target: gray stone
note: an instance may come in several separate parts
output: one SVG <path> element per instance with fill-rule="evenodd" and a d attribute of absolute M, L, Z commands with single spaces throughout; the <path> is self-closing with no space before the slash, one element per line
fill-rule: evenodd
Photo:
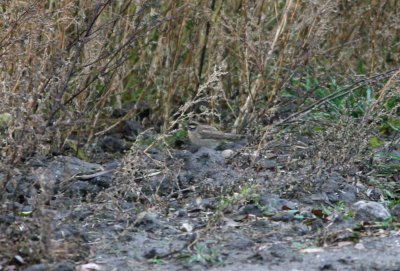
<path fill-rule="evenodd" d="M 102 149 L 103 150 L 109 152 L 122 152 L 126 149 L 124 143 L 122 139 L 114 135 L 108 135 L 110 136 L 106 136 L 99 142 Z"/>
<path fill-rule="evenodd" d="M 354 211 L 355 209 L 356 215 L 356 219 L 364 221 L 382 221 L 391 217 L 390 213 L 389 212 L 382 204 L 376 202 L 366 201 L 362 201 L 364 200 L 356 202 L 353 206 Z"/>
<path fill-rule="evenodd" d="M 400 204 L 399 204 L 395 206 L 394 206 L 392 210 L 391 211 L 392 215 L 398 218 L 400 218 Z"/>
<path fill-rule="evenodd" d="M 284 209 L 289 209 L 294 210 L 298 208 L 298 203 L 283 199 L 278 196 L 274 194 L 265 194 L 260 197 L 260 201 L 259 204 L 264 207 L 267 211 L 274 212 L 280 211 Z"/>
<path fill-rule="evenodd" d="M 36 173 L 40 176 L 40 179 L 46 182 L 51 182 L 53 183 L 57 181 L 68 179 L 78 174 L 90 174 L 94 172 L 98 172 L 104 170 L 104 169 L 101 165 L 87 162 L 79 159 L 75 157 L 63 156 L 59 156 L 54 158 L 46 168 L 39 169 Z"/>
<path fill-rule="evenodd" d="M 45 271 L 49 269 L 49 266 L 46 264 L 35 264 L 30 266 L 23 270 L 26 271 Z"/>
<path fill-rule="evenodd" d="M 221 153 L 224 158 L 227 159 L 231 158 L 234 154 L 234 151 L 230 149 L 225 149 L 227 150 L 223 150 Z"/>
<path fill-rule="evenodd" d="M 62 263 L 58 263 L 53 265 L 49 270 L 54 271 L 74 271 L 75 269 L 74 265 L 72 263 L 64 262 Z"/>
<path fill-rule="evenodd" d="M 355 186 L 351 185 L 346 185 L 339 193 L 339 199 L 344 202 L 347 203 L 351 203 L 356 201 L 357 197 L 357 189 Z"/>

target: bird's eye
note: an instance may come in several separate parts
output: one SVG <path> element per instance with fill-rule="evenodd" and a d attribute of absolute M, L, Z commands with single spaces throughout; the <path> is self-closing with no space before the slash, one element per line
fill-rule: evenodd
<path fill-rule="evenodd" d="M 188 125 L 188 129 L 189 131 L 193 131 L 196 130 L 197 126 L 197 123 L 193 122 L 189 122 Z"/>

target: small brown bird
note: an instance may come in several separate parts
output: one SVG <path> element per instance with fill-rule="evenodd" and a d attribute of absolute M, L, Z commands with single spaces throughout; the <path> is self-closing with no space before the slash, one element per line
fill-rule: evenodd
<path fill-rule="evenodd" d="M 203 147 L 215 149 L 216 148 L 226 141 L 236 141 L 242 139 L 244 135 L 229 133 L 225 133 L 220 131 L 216 128 L 208 125 L 204 125 L 194 121 L 189 123 L 188 130 L 188 136 L 192 143 Z"/>

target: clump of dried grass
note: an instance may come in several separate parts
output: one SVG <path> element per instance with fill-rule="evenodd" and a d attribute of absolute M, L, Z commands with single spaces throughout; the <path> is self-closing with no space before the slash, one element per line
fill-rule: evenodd
<path fill-rule="evenodd" d="M 338 174 L 346 178 L 349 183 L 363 182 L 368 184 L 368 180 L 374 176 L 378 178 L 381 174 L 373 163 L 378 153 L 389 152 L 391 147 L 395 149 L 399 146 L 398 134 L 393 125 L 388 134 L 380 132 L 389 120 L 395 121 L 398 117 L 399 105 L 388 107 L 387 101 L 400 98 L 398 79 L 399 72 L 393 74 L 385 85 L 376 82 L 367 86 L 373 91 L 380 94 L 377 99 L 369 100 L 363 96 L 352 93 L 341 102 L 340 110 L 329 111 L 329 105 L 324 109 L 319 109 L 314 112 L 310 110 L 292 123 L 286 125 L 285 129 L 270 137 L 282 152 L 288 155 L 282 166 L 281 178 L 285 180 L 274 188 L 288 193 L 289 189 L 298 193 L 318 193 L 321 183 L 316 182 L 322 176 L 334 176 Z M 359 110 L 358 106 L 366 108 L 361 115 L 354 116 L 354 112 Z M 267 140 L 262 146 L 261 153 L 267 151 L 269 144 Z M 378 148 L 372 142 L 386 142 Z M 387 182 L 391 182 L 394 176 L 388 175 Z M 349 100 L 357 100 L 355 104 Z M 385 183 L 379 183 L 384 188 Z"/>
<path fill-rule="evenodd" d="M 121 167 L 115 175 L 115 186 L 106 192 L 130 202 L 137 202 L 153 206 L 157 203 L 160 203 L 161 198 L 175 193 L 180 190 L 177 176 L 182 166 L 179 161 L 167 156 L 167 151 L 163 154 L 155 149 L 153 154 L 147 153 L 135 144 L 123 159 Z"/>
<path fill-rule="evenodd" d="M 349 3 L 341 1 L 319 2 L 312 1 L 262 2 L 235 1 L 229 2 L 202 1 L 197 5 L 184 1 L 169 1 L 160 3 L 144 0 L 137 2 L 69 2 L 46 3 L 19 0 L 3 2 L 0 23 L 5 29 L 0 37 L 1 53 L 1 111 L 12 114 L 12 120 L 1 144 L 3 160 L 20 161 L 35 153 L 49 154 L 60 150 L 68 138 L 80 138 L 79 146 L 88 148 L 93 137 L 104 129 L 103 119 L 109 117 L 111 109 L 132 103 L 131 109 L 125 118 L 134 117 L 141 103 L 149 103 L 152 113 L 143 123 L 150 126 L 163 124 L 165 130 L 181 106 L 194 98 L 213 73 L 216 66 L 224 66 L 224 78 L 217 87 L 204 92 L 211 98 L 204 102 L 206 108 L 240 130 L 263 117 L 294 76 L 322 63 L 325 68 L 315 73 L 322 81 L 326 76 L 326 70 L 349 74 L 360 72 L 370 72 L 396 65 L 398 58 L 394 50 L 396 35 L 387 25 L 395 25 L 399 23 L 391 2 L 383 4 Z"/>

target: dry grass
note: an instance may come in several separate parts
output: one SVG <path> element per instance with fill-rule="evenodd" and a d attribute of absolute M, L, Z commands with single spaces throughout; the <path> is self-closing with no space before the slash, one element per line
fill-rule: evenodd
<path fill-rule="evenodd" d="M 166 133 L 173 131 L 177 125 L 196 114 L 211 122 L 220 122 L 235 129 L 260 133 L 259 128 L 308 105 L 307 99 L 318 100 L 312 91 L 319 88 L 328 88 L 333 77 L 339 86 L 356 81 L 360 75 L 370 75 L 398 67 L 400 58 L 399 44 L 400 6 L 398 1 L 337 1 L 295 0 L 254 1 L 242 0 L 224 1 L 218 0 L 114 1 L 106 0 L 86 1 L 4 0 L 0 4 L 0 114 L 7 113 L 12 117 L 6 124 L 0 122 L 0 170 L 5 171 L 37 154 L 49 155 L 62 152 L 66 140 L 75 139 L 80 149 L 88 150 L 93 139 L 124 119 L 134 118 L 147 128 L 159 128 Z M 317 127 L 322 132 L 311 134 L 312 141 L 305 155 L 314 158 L 310 171 L 304 174 L 317 174 L 322 165 L 326 171 L 341 169 L 344 174 L 359 168 L 359 164 L 369 150 L 369 142 L 388 118 L 398 119 L 399 105 L 387 109 L 386 101 L 399 98 L 398 73 L 384 85 L 371 84 L 373 101 L 362 114 L 353 119 L 349 106 L 334 120 L 312 118 L 313 114 L 299 118 L 292 142 L 296 142 L 298 133 Z M 132 182 L 121 183 L 115 192 L 139 201 L 156 202 L 159 186 L 142 186 L 150 191 L 135 190 L 141 178 L 149 179 L 154 172 L 164 175 L 174 182 L 176 172 L 169 171 L 166 165 L 158 165 L 137 148 L 133 148 L 126 157 L 121 178 Z M 310 77 L 319 79 L 309 92 L 298 89 L 294 82 L 303 82 Z M 110 120 L 112 109 L 125 107 L 129 109 L 125 116 Z M 38 223 L 46 223 L 51 217 L 44 215 L 31 225 L 32 233 Z M 283 95 L 288 90 L 293 91 L 298 99 L 290 100 Z M 38 255 L 46 253 L 46 248 L 38 248 Z M 48 228 L 41 228 L 41 235 L 46 236 Z M 295 170 L 299 163 L 288 163 Z M 262 143 L 259 152 L 269 147 Z M 282 130 L 286 137 L 291 137 L 287 130 Z M 390 141 L 398 145 L 398 137 Z M 4 190 L 5 183 L 1 182 L 0 191 Z M 153 167 L 153 172 L 147 172 L 149 165 Z"/>
<path fill-rule="evenodd" d="M 216 66 L 224 66 L 226 74 L 217 88 L 207 90 L 206 95 L 221 98 L 208 100 L 205 104 L 210 111 L 215 112 L 225 121 L 240 129 L 263 117 L 276 102 L 291 79 L 309 73 L 323 80 L 334 73 L 355 77 L 359 72 L 372 73 L 398 65 L 399 58 L 396 41 L 399 33 L 395 26 L 399 24 L 397 13 L 399 8 L 395 1 L 376 2 L 310 1 L 226 1 L 166 1 L 159 3 L 144 0 L 139 2 L 101 1 L 92 2 L 78 1 L 45 2 L 41 1 L 3 1 L 0 23 L 3 28 L 0 38 L 0 53 L 2 72 L 0 76 L 2 102 L 0 111 L 9 113 L 13 116 L 2 144 L 2 157 L 15 162 L 35 153 L 47 154 L 60 149 L 67 138 L 82 134 L 86 141 L 78 143 L 83 146 L 94 137 L 113 108 L 127 106 L 131 108 L 129 116 L 136 116 L 142 103 L 150 104 L 151 113 L 143 123 L 150 126 L 165 123 L 164 128 L 173 120 L 177 109 L 195 96 L 200 86 L 209 79 Z"/>

